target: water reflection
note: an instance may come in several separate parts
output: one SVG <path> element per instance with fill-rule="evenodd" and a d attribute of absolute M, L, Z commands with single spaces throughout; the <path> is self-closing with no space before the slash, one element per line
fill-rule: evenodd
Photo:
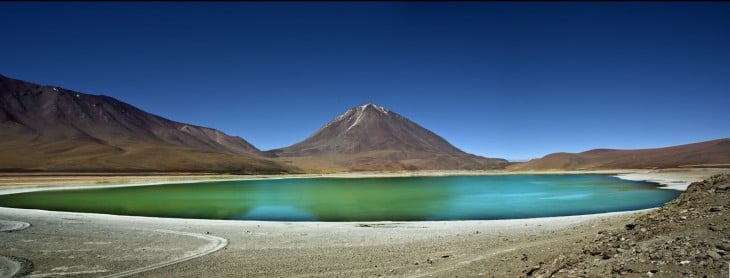
<path fill-rule="evenodd" d="M 291 206 L 264 205 L 253 207 L 247 214 L 237 219 L 244 220 L 258 220 L 281 221 L 317 221 L 320 220 L 305 210 L 297 207 Z"/>

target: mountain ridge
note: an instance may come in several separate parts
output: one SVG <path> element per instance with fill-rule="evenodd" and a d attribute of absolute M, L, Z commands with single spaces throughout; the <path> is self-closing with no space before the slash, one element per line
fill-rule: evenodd
<path fill-rule="evenodd" d="M 134 171 L 213 171 L 274 172 L 285 171 L 289 168 L 263 158 L 266 154 L 238 136 L 230 136 L 218 130 L 174 121 L 144 111 L 127 103 L 108 96 L 87 94 L 54 86 L 45 86 L 10 78 L 0 75 L 0 134 L 4 139 L 0 144 L 0 157 L 7 158 L 0 161 L 0 169 L 31 169 L 56 171 L 126 169 Z"/>
<path fill-rule="evenodd" d="M 627 149 L 629 150 L 599 148 L 577 153 L 558 152 L 549 154 L 541 158 L 531 160 L 527 162 L 510 165 L 506 168 L 511 171 L 538 170 L 596 170 L 619 169 L 668 168 L 709 165 L 721 165 L 725 164 L 730 168 L 730 138 L 724 138 L 713 140 L 665 147 L 642 149 Z"/>
<path fill-rule="evenodd" d="M 373 103 L 353 107 L 328 122 L 302 141 L 287 147 L 262 151 L 241 137 L 228 135 L 216 129 L 178 122 L 150 113 L 110 96 L 88 94 L 53 86 L 40 85 L 0 75 L 0 139 L 0 171 L 83 171 L 116 172 L 126 171 L 269 173 L 358 171 L 447 170 L 477 170 L 506 169 L 512 171 L 569 170 L 589 170 L 686 167 L 693 166 L 730 167 L 730 138 L 660 148 L 629 150 L 599 148 L 577 153 L 554 153 L 522 163 L 512 163 L 503 159 L 482 157 L 464 152 L 433 132 L 395 112 Z"/>

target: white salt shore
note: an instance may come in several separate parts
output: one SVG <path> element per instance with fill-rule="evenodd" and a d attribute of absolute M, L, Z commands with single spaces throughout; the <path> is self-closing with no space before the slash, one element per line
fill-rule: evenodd
<path fill-rule="evenodd" d="M 636 181 L 644 181 L 657 183 L 664 186 L 661 188 L 683 191 L 693 182 L 698 181 L 710 176 L 710 173 L 718 172 L 728 172 L 728 170 L 690 169 L 692 170 L 680 171 L 675 171 L 647 170 L 639 172 L 619 174 L 615 176 L 622 179 Z"/>

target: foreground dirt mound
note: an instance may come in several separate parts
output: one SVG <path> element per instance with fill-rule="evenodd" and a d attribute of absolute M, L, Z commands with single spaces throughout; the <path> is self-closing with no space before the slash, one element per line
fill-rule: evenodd
<path fill-rule="evenodd" d="M 707 277 L 727 277 L 730 253 L 730 175 L 722 174 L 690 185 L 687 190 L 676 199 L 657 210 L 646 214 L 627 224 L 623 228 L 610 231 L 599 231 L 594 240 L 582 248 L 582 254 L 572 254 L 560 255 L 551 262 L 539 264 L 524 270 L 522 274 L 526 277 Z"/>

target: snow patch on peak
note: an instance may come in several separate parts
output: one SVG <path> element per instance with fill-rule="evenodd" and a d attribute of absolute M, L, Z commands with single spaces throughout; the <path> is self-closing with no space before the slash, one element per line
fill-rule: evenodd
<path fill-rule="evenodd" d="M 352 118 L 352 116 L 353 116 L 360 113 L 354 110 L 349 110 L 343 114 L 339 116 L 338 116 L 336 120 L 348 120 Z"/>
<path fill-rule="evenodd" d="M 351 111 L 347 111 L 347 112 L 340 115 L 336 117 L 334 121 L 331 122 L 334 122 L 339 121 L 345 118 L 350 112 Z"/>
<path fill-rule="evenodd" d="M 389 110 L 381 106 L 372 103 L 368 103 L 357 107 L 356 109 L 352 109 L 348 111 L 345 115 L 350 114 L 350 112 L 354 112 L 356 117 L 354 122 L 347 128 L 345 132 L 349 131 L 350 130 L 354 127 L 359 124 L 363 117 L 365 113 L 365 110 L 369 107 L 371 107 L 380 112 L 385 114 L 389 114 Z"/>
<path fill-rule="evenodd" d="M 348 127 L 346 131 L 345 132 L 349 131 L 351 129 L 357 125 L 361 120 L 364 114 L 364 106 L 361 106 L 361 110 L 356 113 L 356 119 L 354 123 Z"/>
<path fill-rule="evenodd" d="M 369 103 L 359 106 L 359 110 L 362 111 L 363 111 L 368 107 L 372 107 L 381 112 L 387 114 L 389 113 L 389 110 L 381 106 L 372 103 Z"/>
<path fill-rule="evenodd" d="M 389 114 L 389 110 L 381 106 L 371 103 L 366 104 L 362 105 L 352 108 L 344 113 L 339 115 L 333 120 L 329 122 L 323 127 L 320 129 L 323 129 L 328 127 L 335 123 L 345 121 L 350 122 L 354 117 L 354 122 L 344 131 L 346 132 L 350 130 L 361 122 L 364 116 L 366 110 L 370 107 L 385 114 Z"/>
<path fill-rule="evenodd" d="M 345 119 L 349 116 L 351 116 L 353 112 L 352 110 L 349 110 L 342 114 L 341 114 L 338 116 L 333 120 L 327 123 L 323 128 L 327 128 L 328 127 L 334 123 L 339 122 Z"/>
<path fill-rule="evenodd" d="M 389 110 L 381 106 L 375 105 L 374 106 L 375 108 L 384 113 L 387 114 L 389 113 Z"/>

